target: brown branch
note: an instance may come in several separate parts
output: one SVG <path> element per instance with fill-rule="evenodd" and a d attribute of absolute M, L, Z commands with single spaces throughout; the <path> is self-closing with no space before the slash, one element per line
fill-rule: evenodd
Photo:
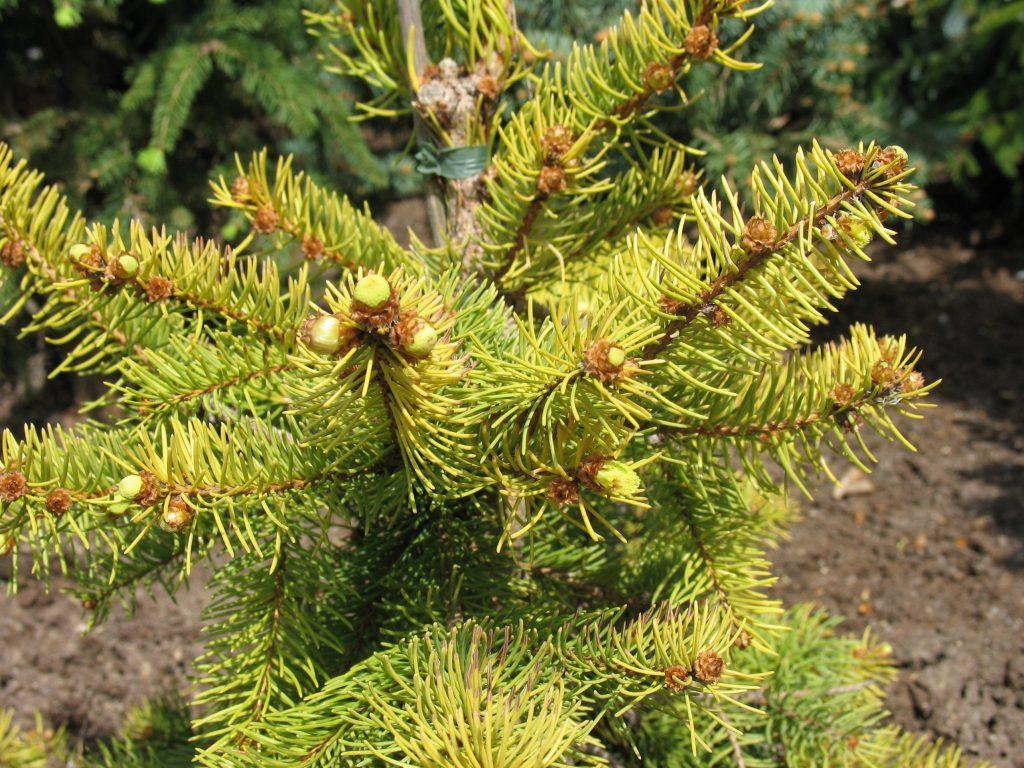
<path fill-rule="evenodd" d="M 499 283 L 511 268 L 516 258 L 522 251 L 539 214 L 549 196 L 542 193 L 535 186 L 535 191 L 520 223 L 513 237 L 512 244 L 506 253 L 505 260 L 494 277 Z M 645 84 L 642 89 L 614 109 L 611 116 L 599 120 L 592 126 L 595 133 L 603 132 L 635 116 L 658 91 L 651 84 Z M 691 54 L 684 50 L 672 57 L 667 65 L 674 83 L 684 65 L 694 58 Z M 718 2 L 709 2 L 695 20 L 692 26 L 706 25 L 718 8 Z"/>
<path fill-rule="evenodd" d="M 154 501 L 145 506 L 156 506 L 163 497 L 175 495 L 233 497 L 255 494 L 274 494 L 303 489 L 338 476 L 372 473 L 372 467 L 355 469 L 333 469 L 305 478 L 298 478 L 262 484 L 258 483 L 236 486 L 225 486 L 217 484 L 198 486 L 152 480 L 151 488 Z M 119 486 L 114 485 L 97 490 L 67 489 L 75 501 L 86 501 L 113 495 Z M 44 502 L 46 497 L 31 493 L 33 500 Z M 143 469 L 142 473 L 148 472 Z"/>
<path fill-rule="evenodd" d="M 100 257 L 93 257 L 94 261 L 71 261 L 72 266 L 82 275 L 89 279 L 92 290 L 100 293 L 124 288 L 131 291 L 148 303 L 154 303 L 170 298 L 199 311 L 207 311 L 235 321 L 247 326 L 262 334 L 277 340 L 282 340 L 288 335 L 288 329 L 279 327 L 273 323 L 262 321 L 250 313 L 219 303 L 180 288 L 172 279 L 158 274 L 150 274 L 144 277 L 137 274 L 131 277 L 113 280 L 109 279 L 108 267 Z M 159 294 L 155 295 L 151 294 L 151 285 L 158 280 L 161 284 Z"/>
<path fill-rule="evenodd" d="M 714 591 L 718 594 L 720 599 L 729 612 L 731 623 L 734 629 L 742 629 L 736 620 L 735 610 L 727 593 L 720 580 L 712 558 L 700 534 L 700 530 L 692 516 L 688 514 L 684 514 L 687 526 L 696 545 L 700 556 L 707 568 Z"/>
<path fill-rule="evenodd" d="M 237 375 L 209 385 L 203 388 L 190 390 L 186 392 L 179 393 L 164 401 L 152 400 L 142 401 L 139 406 L 140 411 L 151 411 L 156 406 L 164 404 L 177 404 L 213 393 L 213 392 L 243 383 L 249 382 L 260 377 L 272 375 L 297 368 L 297 364 L 289 363 L 282 363 L 247 373 Z"/>
<path fill-rule="evenodd" d="M 422 75 L 430 63 L 425 39 L 420 0 L 398 0 L 399 21 L 403 50 L 411 41 L 413 64 L 417 80 Z M 439 185 L 432 180 L 428 180 L 426 196 L 428 218 L 433 244 L 438 247 L 443 243 L 447 227 L 447 218 Z M 420 144 L 430 142 L 430 130 L 417 109 L 413 109 L 414 127 L 417 140 Z"/>
<path fill-rule="evenodd" d="M 10 238 L 27 246 L 29 259 L 43 276 L 52 283 L 57 282 L 59 278 L 59 273 L 42 255 L 38 247 L 34 242 L 0 214 L 0 227 L 7 229 Z M 99 312 L 94 312 L 91 316 L 92 323 L 105 333 L 119 346 L 128 347 L 128 340 L 124 333 L 106 324 Z M 80 292 L 70 288 L 66 293 L 72 297 Z"/>
<path fill-rule="evenodd" d="M 758 424 L 731 425 L 727 424 L 703 424 L 698 426 L 684 427 L 663 426 L 657 431 L 661 434 L 679 437 L 689 437 L 696 436 L 726 438 L 756 438 L 765 440 L 784 432 L 798 432 L 828 419 L 832 419 L 845 414 L 856 413 L 861 407 L 879 403 L 865 394 L 849 402 L 842 404 L 836 403 L 828 410 L 814 411 L 805 416 L 797 416 L 791 419 L 773 420 Z"/>
<path fill-rule="evenodd" d="M 188 292 L 180 291 L 174 288 L 171 295 L 183 303 L 200 310 L 212 312 L 229 318 L 252 328 L 269 336 L 280 339 L 285 335 L 285 331 L 271 323 L 262 322 L 251 315 L 240 310 L 233 309 Z M 138 286 L 144 291 L 144 286 Z"/>
<path fill-rule="evenodd" d="M 686 306 L 678 316 L 667 324 L 661 336 L 643 349 L 642 358 L 646 360 L 655 359 L 671 342 L 675 335 L 687 327 L 702 314 L 702 308 L 715 301 L 727 290 L 744 279 L 753 270 L 762 265 L 770 258 L 778 253 L 797 238 L 807 225 L 812 227 L 820 224 L 827 217 L 835 214 L 846 201 L 859 197 L 870 186 L 865 182 L 861 182 L 852 188 L 848 188 L 836 194 L 825 203 L 817 208 L 806 218 L 794 224 L 785 232 L 780 235 L 771 246 L 759 252 L 750 254 L 735 272 L 721 275 L 702 293 L 697 303 Z"/>
<path fill-rule="evenodd" d="M 275 576 L 273 606 L 271 617 L 272 628 L 268 632 L 269 636 L 263 664 L 261 668 L 259 680 L 255 689 L 255 699 L 252 707 L 253 715 L 248 724 L 260 722 L 264 719 L 269 701 L 269 692 L 270 680 L 282 628 L 282 610 L 284 602 L 285 582 L 285 575 L 287 560 L 286 550 L 282 548 Z M 240 740 L 245 738 L 242 734 L 237 734 L 236 739 Z"/>
<path fill-rule="evenodd" d="M 495 276 L 496 281 L 501 282 L 513 265 L 517 257 L 524 247 L 527 238 L 548 196 L 536 190 L 534 195 L 513 237 L 513 242 L 506 254 L 505 260 Z"/>
<path fill-rule="evenodd" d="M 798 416 L 791 420 L 785 419 L 750 425 L 737 425 L 719 424 L 677 428 L 673 427 L 665 427 L 660 431 L 677 436 L 738 437 L 750 437 L 767 438 L 782 431 L 799 431 L 839 412 L 829 411 L 827 412 L 816 412 L 804 417 Z M 858 407 L 852 404 L 850 408 Z"/>
<path fill-rule="evenodd" d="M 724 708 L 719 705 L 718 709 L 718 713 L 722 721 L 726 725 L 726 730 L 733 752 L 736 762 L 736 768 L 747 768 L 746 763 L 743 756 L 741 747 L 734 731 L 725 715 Z"/>

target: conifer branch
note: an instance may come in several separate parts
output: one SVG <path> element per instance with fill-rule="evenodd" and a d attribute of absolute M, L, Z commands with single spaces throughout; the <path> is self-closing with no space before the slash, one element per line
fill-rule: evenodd
<path fill-rule="evenodd" d="M 718 49 L 717 25 L 721 18 L 753 15 L 739 3 L 721 3 L 715 0 L 693 4 L 664 0 L 642 7 L 636 23 L 628 13 L 602 46 L 577 45 L 563 69 L 544 70 L 535 100 L 523 118 L 512 122 L 504 139 L 511 155 L 496 164 L 498 174 L 489 191 L 494 201 L 481 212 L 488 226 L 488 250 L 493 258 L 491 268 L 496 281 L 502 283 L 526 249 L 532 233 L 552 200 L 594 192 L 581 187 L 574 190 L 574 180 L 587 178 L 608 146 L 601 147 L 609 131 L 616 133 L 638 120 L 653 94 L 669 89 L 694 64 L 713 58 L 727 67 L 743 67 Z M 596 158 L 584 159 L 591 144 L 599 151 Z M 666 50 L 673 51 L 667 62 L 663 61 Z"/>
<path fill-rule="evenodd" d="M 780 235 L 774 241 L 744 258 L 735 271 L 719 276 L 700 296 L 700 303 L 688 306 L 676 313 L 678 317 L 668 323 L 659 339 L 644 349 L 642 356 L 648 360 L 657 358 L 680 332 L 705 314 L 704 307 L 711 306 L 727 291 L 746 278 L 748 274 L 762 266 L 771 258 L 783 252 L 787 245 L 824 224 L 827 218 L 836 214 L 845 202 L 859 198 L 868 187 L 864 181 L 851 188 L 843 189 Z"/>
<path fill-rule="evenodd" d="M 391 234 L 374 222 L 367 211 L 357 211 L 347 198 L 322 188 L 305 174 L 293 171 L 293 158 L 279 158 L 272 174 L 268 167 L 268 153 L 264 151 L 253 155 L 247 165 L 236 156 L 237 175 L 231 184 L 222 178 L 212 185 L 212 205 L 241 211 L 258 234 L 283 236 L 298 244 L 304 257 L 312 261 L 322 260 L 352 271 L 360 268 L 376 268 L 382 265 L 388 270 L 400 265 L 414 271 L 420 268 L 420 262 L 402 249 Z"/>
<path fill-rule="evenodd" d="M 320 545 L 308 553 L 296 542 L 280 541 L 263 546 L 271 555 L 269 564 L 259 555 L 242 555 L 214 580 L 215 600 L 206 612 L 208 648 L 197 664 L 199 678 L 204 687 L 197 700 L 207 711 L 193 722 L 193 730 L 204 739 L 200 755 L 213 755 L 245 747 L 244 729 L 259 729 L 274 709 L 287 705 L 324 676 L 324 651 L 340 655 L 345 650 L 332 634 L 348 624 L 340 612 L 343 587 L 328 583 L 332 567 L 326 550 Z M 318 540 L 320 532 L 309 530 L 304 532 Z"/>
<path fill-rule="evenodd" d="M 88 292 L 81 289 L 70 289 L 54 294 L 51 287 L 74 274 L 67 252 L 70 245 L 81 240 L 85 227 L 85 220 L 79 212 L 70 210 L 65 197 L 53 186 L 42 187 L 43 175 L 28 168 L 24 161 L 14 161 L 13 151 L 0 141 L 0 286 L 16 281 L 17 285 L 7 306 L 0 306 L 0 323 L 6 323 L 21 310 L 33 295 L 49 293 L 47 304 L 36 317 L 59 313 L 79 324 L 62 339 L 76 342 L 76 346 L 54 372 L 100 367 L 100 363 L 112 357 L 116 360 L 128 350 L 158 345 L 166 338 L 167 328 L 156 329 L 150 317 L 130 314 L 122 303 L 113 302 L 99 306 L 93 312 L 77 314 L 75 308 L 88 301 Z M 46 326 L 37 322 L 29 322 L 25 330 L 29 332 Z"/>
<path fill-rule="evenodd" d="M 659 293 L 651 308 L 661 316 L 669 318 L 660 337 L 645 349 L 642 358 L 652 360 L 661 357 L 699 317 L 706 317 L 715 330 L 730 322 L 753 343 L 778 351 L 807 338 L 802 322 L 820 322 L 819 307 L 832 308 L 829 299 L 856 284 L 843 259 L 853 256 L 866 259 L 863 249 L 874 236 L 892 237 L 880 219 L 907 206 L 904 160 L 891 160 L 889 150 L 872 145 L 863 150 L 851 150 L 859 159 L 856 174 L 815 144 L 811 151 L 811 162 L 799 152 L 793 179 L 785 176 L 777 159 L 774 168 L 766 164 L 757 169 L 751 182 L 756 191 L 755 214 L 743 221 L 735 196 L 726 187 L 724 195 L 733 215 L 731 221 L 723 216 L 716 201 L 699 192 L 693 212 L 700 234 L 682 266 L 666 257 L 655 257 L 670 275 L 661 285 L 646 278 L 648 289 Z M 881 214 L 864 200 L 878 199 L 885 204 Z M 773 269 L 769 277 L 762 280 L 762 273 L 770 263 Z M 634 246 L 634 260 L 640 258 Z"/>
<path fill-rule="evenodd" d="M 416 159 L 446 195 L 448 222 L 440 242 L 403 248 L 368 213 L 263 152 L 213 184 L 212 202 L 250 223 L 241 244 L 223 246 L 120 223 L 90 226 L 0 145 L 0 318 L 30 310 L 26 331 L 45 330 L 70 350 L 59 370 L 104 371 L 112 382 L 92 408 L 116 403 L 120 425 L 4 432 L 0 462 L 0 552 L 29 553 L 43 578 L 55 564 L 75 572 L 79 593 L 100 621 L 115 594 L 131 605 L 138 586 L 175 591 L 200 556 L 214 568 L 193 719 L 173 702 L 156 703 L 135 716 L 165 738 L 169 757 L 214 768 L 395 764 L 455 768 L 599 765 L 625 754 L 666 765 L 859 764 L 962 768 L 960 755 L 886 729 L 880 685 L 893 674 L 884 645 L 834 636 L 833 622 L 805 607 L 783 613 L 765 554 L 791 516 L 776 471 L 806 490 L 813 474 L 829 474 L 829 450 L 864 468 L 872 457 L 859 426 L 908 445 L 894 417 L 915 416 L 930 391 L 907 340 L 854 325 L 845 341 L 806 351 L 812 329 L 858 281 L 849 265 L 910 206 L 906 152 L 869 143 L 834 154 L 815 144 L 786 167 L 776 158 L 754 170 L 746 208 L 728 185 L 703 189 L 687 150 L 652 123 L 669 89 L 689 104 L 682 82 L 699 62 L 750 70 L 733 56 L 751 30 L 723 47 L 718 34 L 760 12 L 740 0 L 646 0 L 598 45 L 577 45 L 564 62 L 533 66 L 539 54 L 519 32 L 510 0 L 341 0 L 335 10 L 306 15 L 315 32 L 333 40 L 330 64 L 371 89 L 363 116 L 413 115 L 425 151 Z M 176 47 L 141 76 L 134 100 L 168 97 L 154 115 L 157 144 L 172 143 L 184 125 L 192 95 L 214 66 L 241 77 L 247 93 L 294 124 L 323 109 L 265 53 L 237 33 Z M 124 768 L 167 762 L 130 734 L 101 751 L 101 762 Z"/>

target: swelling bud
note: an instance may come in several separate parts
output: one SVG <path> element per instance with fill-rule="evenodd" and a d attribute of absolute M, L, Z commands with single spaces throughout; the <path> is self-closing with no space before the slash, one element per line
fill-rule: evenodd
<path fill-rule="evenodd" d="M 118 258 L 116 263 L 117 267 L 117 276 L 121 278 L 130 278 L 137 274 L 139 266 L 137 259 L 130 255 L 123 255 Z"/>
<path fill-rule="evenodd" d="M 429 324 L 425 324 L 415 332 L 410 342 L 405 345 L 405 351 L 414 356 L 419 357 L 427 357 L 437 344 L 438 338 L 438 334 L 435 328 Z"/>
<path fill-rule="evenodd" d="M 625 463 L 614 460 L 609 460 L 594 474 L 594 480 L 599 487 L 610 496 L 621 497 L 632 496 L 640 488 L 640 479 L 637 473 Z"/>
<path fill-rule="evenodd" d="M 619 368 L 624 364 L 626 357 L 624 350 L 619 347 L 614 346 L 609 348 L 606 354 L 607 363 L 615 368 Z"/>
<path fill-rule="evenodd" d="M 81 23 L 82 19 L 81 14 L 73 7 L 69 5 L 63 5 L 55 10 L 53 17 L 57 25 L 62 28 L 70 28 L 76 26 Z"/>
<path fill-rule="evenodd" d="M 178 497 L 171 500 L 161 516 L 161 526 L 166 530 L 173 533 L 183 533 L 188 530 L 194 517 L 194 511 L 182 498 Z"/>
<path fill-rule="evenodd" d="M 333 315 L 325 315 L 315 319 L 310 326 L 307 333 L 307 345 L 314 351 L 321 354 L 334 354 L 340 350 L 344 341 L 344 336 L 341 322 Z"/>
<path fill-rule="evenodd" d="M 859 249 L 865 248 L 872 240 L 874 236 L 874 230 L 863 221 L 855 217 L 846 216 L 841 218 L 838 222 L 843 232 L 852 244 Z"/>
<path fill-rule="evenodd" d="M 135 498 L 143 490 L 144 482 L 142 477 L 136 473 L 123 478 L 118 484 L 115 494 L 118 498 L 125 500 L 130 500 Z"/>
<path fill-rule="evenodd" d="M 363 276 L 356 284 L 352 296 L 359 303 L 371 309 L 379 309 L 389 300 L 391 293 L 391 286 L 384 277 L 374 274 Z"/>

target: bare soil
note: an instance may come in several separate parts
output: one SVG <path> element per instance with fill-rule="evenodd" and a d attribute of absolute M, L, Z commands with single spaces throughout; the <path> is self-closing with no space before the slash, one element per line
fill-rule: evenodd
<path fill-rule="evenodd" d="M 841 494 L 825 483 L 803 507 L 803 519 L 773 557 L 780 577 L 778 592 L 787 602 L 816 601 L 849 618 L 846 628 L 859 633 L 867 624 L 892 645 L 902 674 L 888 696 L 895 720 L 903 726 L 956 740 L 968 754 L 984 757 L 1005 768 L 1024 765 L 1024 391 L 1024 279 L 1021 247 L 968 234 L 932 232 L 898 250 L 879 250 L 874 263 L 859 269 L 864 287 L 848 299 L 822 339 L 857 321 L 871 322 L 882 332 L 904 332 L 927 351 L 922 367 L 927 376 L 944 379 L 935 399 L 940 407 L 905 429 L 921 453 L 873 441 L 880 464 L 870 478 L 846 475 Z M 204 599 L 201 579 L 174 602 L 163 595 L 143 600 L 134 619 L 116 613 L 103 625 L 84 637 L 84 612 L 70 599 L 27 582 L 16 597 L 0 596 L 0 706 L 13 706 L 25 722 L 38 710 L 51 725 L 66 724 L 74 736 L 88 740 L 113 733 L 126 706 L 170 687 L 183 688 L 189 659 L 198 651 L 198 613 Z M 0 392 L 0 422 L 70 419 L 78 393 L 65 381 L 48 391 L 47 407 L 28 408 L 15 391 Z M 392 209 L 389 224 L 396 230 L 423 229 L 421 206 Z M 9 575 L 9 563 L 0 565 L 0 583 Z"/>
<path fill-rule="evenodd" d="M 827 330 L 836 334 L 853 321 L 871 322 L 880 332 L 904 333 L 926 352 L 921 367 L 928 379 L 943 379 L 926 419 L 906 424 L 905 433 L 919 449 L 918 454 L 874 439 L 879 463 L 866 485 L 854 472 L 848 476 L 850 493 L 842 498 L 829 486 L 820 487 L 788 541 L 774 556 L 780 594 L 786 602 L 814 600 L 847 617 L 849 631 L 861 632 L 867 625 L 892 646 L 902 674 L 888 696 L 897 723 L 959 742 L 968 754 L 984 757 L 1001 766 L 1024 766 L 1024 414 L 1024 263 L 1020 248 L 1005 244 L 972 246 L 954 237 L 933 235 L 902 250 L 877 253 L 877 261 L 859 270 L 864 285 L 844 302 L 841 316 Z"/>

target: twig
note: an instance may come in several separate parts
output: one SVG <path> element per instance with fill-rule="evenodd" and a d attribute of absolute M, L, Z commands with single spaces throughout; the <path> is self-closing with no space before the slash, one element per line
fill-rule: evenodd
<path fill-rule="evenodd" d="M 417 80 L 429 65 L 420 4 L 420 0 L 398 0 L 399 19 L 403 45 L 411 44 L 413 64 Z M 444 240 L 447 229 L 446 214 L 438 184 L 432 182 L 427 185 L 427 195 L 426 200 L 428 217 L 434 246 L 440 246 Z M 418 111 L 413 109 L 416 136 L 419 145 L 429 141 L 429 131 Z"/>
<path fill-rule="evenodd" d="M 745 761 L 743 757 L 742 750 L 733 728 L 726 718 L 723 707 L 719 706 L 718 711 L 719 716 L 726 729 L 727 734 L 733 751 L 736 762 L 736 768 L 747 768 Z"/>

